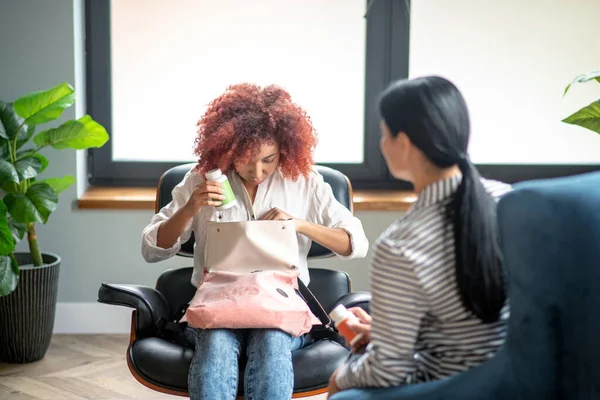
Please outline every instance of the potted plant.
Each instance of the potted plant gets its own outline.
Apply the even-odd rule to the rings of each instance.
[[[564,119],[563,122],[571,124],[578,125],[591,130],[597,133],[600,133],[600,99],[599,99],[582,108],[570,116]],[[588,82],[594,80],[600,83],[600,70],[596,70],[588,73],[577,76],[565,89],[564,94],[565,96],[572,84],[577,83]]]
[[[56,149],[84,149],[103,146],[109,138],[105,129],[88,115],[78,119],[65,122],[58,127],[47,129],[35,134],[36,127],[59,118],[65,109],[69,108],[75,101],[75,91],[69,84],[63,83],[50,89],[31,93],[10,103],[0,100],[0,362],[20,363],[36,361],[45,356],[52,334],[56,305],[58,276],[61,259],[57,254],[41,252],[35,229],[35,223],[46,223],[58,204],[58,194],[76,181],[72,176],[42,178],[40,174],[46,169],[49,160],[39,152],[48,147]],[[15,253],[15,246],[26,234],[30,252]]]

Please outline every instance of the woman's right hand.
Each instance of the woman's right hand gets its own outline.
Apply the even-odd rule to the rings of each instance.
[[[370,337],[372,317],[365,311],[359,307],[352,307],[347,310],[356,316],[358,321],[354,321],[353,322],[351,318],[347,323],[348,328],[357,333],[361,333],[363,334],[362,338],[355,342],[352,347],[352,352],[357,352],[363,348],[370,343]]]
[[[207,181],[196,186],[185,206],[190,215],[196,215],[204,206],[219,206],[225,198],[223,195],[223,190],[221,186],[221,183],[213,181]]]
[[[157,232],[156,245],[161,248],[168,249],[173,247],[193,218],[204,206],[216,206],[220,205],[225,197],[222,195],[223,191],[220,183],[213,181],[207,181],[200,184],[195,187],[186,203],[181,206],[167,219],[161,224]]]

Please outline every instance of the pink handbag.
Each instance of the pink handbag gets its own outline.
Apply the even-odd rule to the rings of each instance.
[[[313,315],[305,301],[296,293],[298,273],[290,273],[278,271],[262,271],[248,274],[238,274],[230,272],[216,272],[208,273],[197,291],[186,312],[187,321],[190,326],[206,329],[219,328],[241,329],[246,328],[278,328],[294,336],[299,336],[310,331],[313,326],[321,322]]]
[[[205,254],[205,267],[207,271],[188,308],[184,318],[190,326],[205,329],[227,328],[232,329],[261,328],[278,328],[296,337],[306,333],[321,322],[314,315],[305,301],[297,292],[299,275],[298,264],[298,245],[293,221],[249,221],[245,222],[210,223],[208,227]]]

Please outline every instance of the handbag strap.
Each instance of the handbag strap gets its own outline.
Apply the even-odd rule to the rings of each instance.
[[[185,347],[194,348],[194,343],[189,342],[184,333],[185,329],[187,326],[187,322],[180,322],[187,310],[189,303],[187,303],[180,306],[171,320],[168,320],[162,317],[157,320],[155,324],[156,332],[158,337],[176,343]]]
[[[308,305],[311,311],[321,322],[323,326],[327,329],[332,328],[332,323],[327,313],[319,302],[314,295],[302,281],[301,279],[297,279],[299,289],[298,294]]]

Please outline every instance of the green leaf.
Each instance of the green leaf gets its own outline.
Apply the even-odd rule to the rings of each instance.
[[[20,190],[20,185],[12,181],[5,181],[0,185],[0,189],[2,190],[6,193],[12,193]]]
[[[22,130],[19,134],[19,138],[17,140],[17,149],[21,148],[24,145],[29,142],[29,141],[35,132],[36,126],[37,125],[25,125]]]
[[[8,216],[7,220],[9,228],[10,228],[15,244],[22,240],[27,229],[27,225],[16,221],[10,216]]]
[[[17,222],[24,223],[37,222],[46,223],[51,213],[56,209],[58,202],[58,196],[50,186],[45,183],[37,183],[29,187],[25,194],[20,192],[10,193],[5,196],[4,201],[10,214]]]
[[[35,125],[23,125],[20,131],[19,128],[24,121],[24,119],[18,116],[14,110],[12,104],[0,101],[0,138],[6,139],[10,140],[10,146],[14,145],[12,142],[18,130],[19,132],[19,137],[17,140],[17,148],[19,148],[29,141],[35,130]],[[2,158],[7,159],[9,153],[7,145],[3,143],[0,147],[0,153],[2,153]]]
[[[23,123],[24,119],[19,117],[14,110],[13,105],[0,100],[0,137],[7,139],[13,139],[22,123]]]
[[[19,175],[14,165],[5,160],[0,160],[0,182],[6,182],[11,181],[19,184],[20,180]]]
[[[22,150],[17,152],[17,160],[21,160],[30,157],[32,157],[38,160],[40,164],[40,170],[39,168],[38,174],[44,171],[48,165],[49,161],[46,157],[39,153],[37,153],[35,149],[28,149],[26,150]]]
[[[51,129],[41,132],[34,137],[34,143],[40,147],[50,145],[56,149],[63,149],[67,148],[78,149],[85,149],[93,147],[102,147],[109,139],[108,134],[104,127],[97,123],[88,114],[76,121],[72,120],[66,122],[57,128]]]
[[[5,296],[13,292],[16,288],[18,284],[19,278],[19,270],[17,262],[15,258],[11,255],[7,255],[3,256],[0,256],[0,296]]]
[[[34,185],[42,183],[46,183],[58,194],[63,191],[70,187],[76,181],[74,177],[70,175],[67,175],[61,178],[48,178],[43,180],[37,181]]]
[[[8,223],[7,214],[7,207],[1,199],[0,202],[0,255],[8,255],[14,251],[15,244],[12,233],[10,227]]]
[[[72,105],[75,100],[75,91],[68,83],[62,83],[50,89],[31,93],[14,101],[14,109],[19,116],[25,119],[27,124],[38,124],[47,122],[58,119],[64,110]]]
[[[564,119],[563,122],[580,126],[591,130],[597,133],[600,133],[600,99],[583,108],[578,111],[570,116]]]
[[[0,100],[0,137],[5,139],[9,139],[13,138],[22,122],[24,120],[18,116],[14,111],[12,104],[4,102]]]
[[[0,159],[9,160],[10,158],[9,145],[9,141],[6,139],[0,137]]]
[[[36,155],[37,149],[35,148],[29,148],[25,149],[22,149],[18,151],[17,152],[17,159],[20,159],[29,156],[33,156],[35,153]]]
[[[600,83],[600,70],[596,70],[583,74],[579,75],[573,79],[573,81],[568,85],[567,86],[564,91],[563,96],[566,95],[571,86],[576,83],[582,83],[587,82],[591,80],[595,80]]]
[[[24,180],[33,178],[37,176],[41,169],[42,163],[38,158],[32,156],[28,157],[25,157],[17,161],[14,166],[19,176],[20,180]]]
[[[43,172],[46,168],[47,167],[49,162],[47,158],[41,154],[37,153],[33,154],[33,157],[39,160],[40,164],[40,166],[39,173]]]

